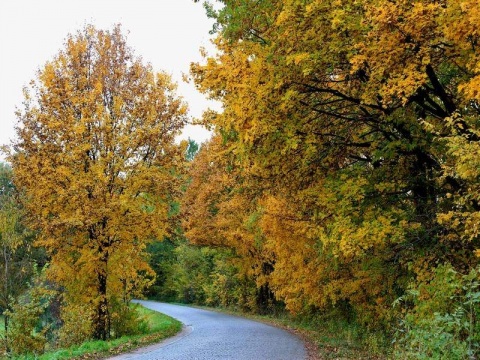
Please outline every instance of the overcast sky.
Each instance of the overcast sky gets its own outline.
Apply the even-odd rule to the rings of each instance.
[[[0,144],[7,144],[14,135],[14,126],[16,119],[14,115],[15,107],[20,107],[22,100],[22,87],[35,77],[36,70],[42,67],[46,61],[52,59],[63,46],[64,40],[69,33],[73,33],[88,23],[94,24],[97,28],[110,29],[117,23],[121,23],[124,33],[129,32],[127,42],[144,61],[152,64],[154,70],[163,70],[171,74],[174,80],[179,83],[178,93],[188,102],[191,115],[197,117],[210,105],[203,96],[196,91],[193,85],[182,83],[182,73],[187,73],[191,62],[201,60],[198,49],[203,46],[211,49],[209,31],[212,25],[212,20],[208,19],[202,6],[192,0],[0,0]],[[209,137],[208,131],[198,128],[188,128],[183,134],[200,142]]]

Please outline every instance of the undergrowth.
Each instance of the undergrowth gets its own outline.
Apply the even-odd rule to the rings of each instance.
[[[152,310],[145,308],[140,305],[135,305],[140,317],[143,318],[148,325],[140,335],[125,336],[107,341],[87,341],[79,345],[75,345],[64,349],[59,349],[45,353],[41,355],[30,354],[18,356],[10,358],[16,360],[52,360],[75,359],[101,359],[128,351],[157,342],[174,335],[180,331],[182,326],[180,322],[170,317]]]

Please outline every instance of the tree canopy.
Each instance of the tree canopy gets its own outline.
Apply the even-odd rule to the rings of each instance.
[[[185,149],[175,144],[174,139],[186,121],[186,106],[175,94],[175,87],[168,75],[162,73],[154,74],[150,65],[144,65],[128,46],[119,26],[110,31],[99,30],[90,25],[67,38],[63,49],[39,71],[37,77],[25,91],[24,108],[18,112],[17,140],[13,145],[15,152],[10,159],[15,169],[15,183],[23,194],[30,226],[39,232],[38,244],[46,248],[51,257],[49,272],[50,278],[65,288],[65,303],[86,303],[95,338],[104,339],[110,337],[110,323],[115,310],[112,306],[118,298],[127,301],[155,276],[146,263],[144,250],[147,242],[154,238],[161,239],[168,231],[168,217],[170,204],[178,188],[177,168],[182,164]]]
[[[262,248],[271,254],[274,266],[268,277],[275,294],[294,312],[311,306],[323,308],[340,303],[346,304],[366,319],[391,317],[390,303],[403,293],[412,279],[422,280],[433,276],[432,268],[446,261],[464,272],[477,264],[476,250],[479,246],[478,158],[480,153],[478,93],[478,37],[474,19],[478,6],[477,1],[404,1],[372,0],[360,2],[351,0],[268,1],[224,0],[219,10],[207,4],[209,13],[215,20],[217,54],[202,63],[192,65],[192,73],[199,89],[223,104],[223,112],[205,114],[204,121],[214,127],[224,143],[215,153],[217,157],[234,156],[233,165],[245,181],[232,185],[224,184],[230,193],[243,194],[255,187],[256,209],[249,208],[251,216],[257,213]],[[232,213],[229,221],[234,222],[239,213]],[[228,205],[215,203],[215,208],[220,209]],[[210,236],[211,243],[217,243],[217,236]],[[235,244],[220,232],[216,234]],[[213,217],[224,216],[219,210]]]

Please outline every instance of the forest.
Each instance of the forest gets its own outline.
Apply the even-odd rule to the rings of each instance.
[[[282,0],[219,0],[220,7],[208,1],[203,2],[207,15],[216,21],[213,28],[215,55],[203,50],[204,61],[192,64],[188,78],[203,93],[221,104],[221,110],[207,110],[200,119],[190,119],[186,105],[168,74],[155,71],[130,48],[120,25],[103,31],[90,24],[66,38],[63,49],[41,69],[24,92],[24,101],[17,113],[16,140],[5,149],[8,161],[0,166],[0,308],[5,326],[0,331],[0,356],[44,352],[47,348],[67,346],[91,339],[106,340],[135,332],[138,326],[130,301],[143,296],[160,300],[234,309],[248,313],[271,315],[286,313],[307,322],[327,318],[356,325],[368,332],[383,334],[388,341],[388,357],[403,359],[477,359],[480,353],[480,42],[478,0]],[[211,139],[202,144],[174,141],[185,125],[192,121],[213,131]]]

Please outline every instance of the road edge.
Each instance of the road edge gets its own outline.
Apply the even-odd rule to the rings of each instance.
[[[178,341],[179,341],[189,335],[193,332],[193,326],[183,324],[182,329],[180,332],[173,336],[165,339],[157,343],[138,348],[132,351],[113,356],[114,357],[108,357],[107,360],[123,360],[132,359],[139,355],[143,355],[156,350],[160,348],[165,347]]]

